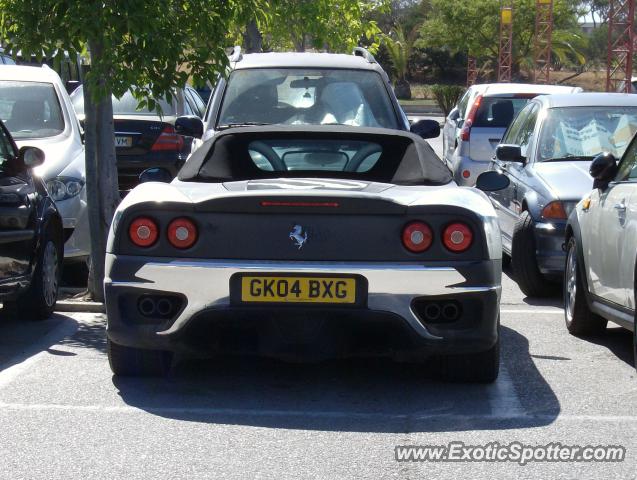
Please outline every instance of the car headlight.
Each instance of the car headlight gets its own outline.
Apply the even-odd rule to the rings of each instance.
[[[54,201],[62,201],[79,195],[84,185],[83,180],[70,177],[57,177],[46,182],[47,191]]]

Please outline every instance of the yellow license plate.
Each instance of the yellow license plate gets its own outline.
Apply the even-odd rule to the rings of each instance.
[[[352,278],[332,277],[314,277],[242,276],[241,281],[241,302],[300,303],[356,304],[356,279]]]

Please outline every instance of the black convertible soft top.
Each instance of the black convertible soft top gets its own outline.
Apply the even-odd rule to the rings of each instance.
[[[324,126],[309,126],[270,125],[233,128],[222,131],[206,142],[194,152],[178,174],[179,180],[187,182],[218,182],[287,177],[310,177],[356,179],[401,185],[443,185],[449,183],[452,179],[451,173],[426,141],[414,134],[397,130],[336,125]],[[328,170],[299,170],[271,171],[260,169],[249,155],[248,146],[251,142],[273,141],[274,140],[353,141],[372,142],[381,146],[382,152],[374,165],[365,172],[332,171]]]

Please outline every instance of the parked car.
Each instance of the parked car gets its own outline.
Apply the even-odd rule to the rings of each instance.
[[[45,152],[46,159],[44,163],[34,169],[34,173],[44,180],[51,197],[55,201],[63,219],[65,245],[64,257],[67,262],[83,261],[89,256],[90,246],[85,186],[85,156],[81,128],[75,115],[71,101],[58,75],[46,65],[41,67],[23,66],[0,66],[0,118],[11,133],[18,147],[29,146],[36,146]]]
[[[630,90],[631,91],[627,93],[637,93],[637,77],[631,77],[631,81]],[[626,92],[625,91],[625,81],[622,81],[618,83],[617,92],[622,93]]]
[[[426,138],[438,137],[440,131],[438,123],[430,120],[422,120],[411,125],[399,104],[386,73],[369,52],[362,48],[355,48],[352,55],[320,53],[283,53],[243,54],[237,46],[231,58],[231,69],[227,79],[221,77],[216,84],[207,108],[202,128],[204,141],[212,137],[216,132],[235,126],[274,124],[291,125],[337,124],[367,127],[380,127],[414,132]],[[195,141],[195,147],[201,146],[202,141]]]
[[[63,253],[63,236],[62,219],[41,178],[33,174],[33,169],[44,163],[44,153],[36,147],[23,146],[19,149],[4,125],[0,123],[0,301],[5,309],[24,318],[39,320],[49,317],[56,305]]]
[[[260,354],[284,358],[317,359],[375,354],[420,361],[434,355],[436,365],[427,370],[459,380],[491,382],[497,377],[499,361],[499,299],[501,287],[501,246],[495,213],[486,196],[474,189],[459,189],[452,181],[450,172],[424,140],[410,132],[362,127],[304,125],[233,128],[222,131],[195,151],[172,184],[149,182],[136,187],[118,207],[107,244],[105,289],[109,362],[115,375],[162,374],[168,369],[173,352]],[[481,188],[503,188],[507,178],[488,171]],[[155,178],[158,168],[142,174],[145,179]]]
[[[601,152],[609,152],[618,157],[622,155],[637,128],[637,97],[626,94],[581,93],[576,95],[554,95],[537,97],[524,108],[510,126],[496,152],[491,168],[507,176],[511,180],[508,188],[490,194],[499,218],[504,252],[511,257],[512,270],[522,291],[529,296],[543,295],[553,290],[552,281],[562,281],[565,255],[563,245],[567,219],[577,203],[590,191],[593,181],[588,172],[591,160]]]
[[[526,105],[528,101],[538,95],[560,93],[574,93],[583,91],[578,87],[547,85],[498,83],[500,84],[480,84],[471,86],[460,99],[457,106],[447,116],[443,130],[443,156],[454,176],[456,183],[463,186],[473,186],[479,174],[488,169],[496,147],[501,141],[504,133],[519,111]]]
[[[182,116],[201,117],[205,109],[205,105],[195,90],[188,86],[175,92],[174,99],[170,103],[164,99],[159,99],[160,112],[146,108],[139,108],[139,102],[129,90],[120,99],[113,97],[113,108],[119,188],[121,193],[125,194],[137,185],[140,173],[149,167],[162,167],[169,171],[173,177],[182,166],[191,150],[192,139],[176,134],[174,126],[176,118]],[[84,121],[84,90],[81,85],[70,95],[79,120]]]
[[[591,165],[590,172],[595,180],[594,188],[576,207],[569,218],[566,231],[566,270],[564,280],[564,302],[566,326],[570,333],[577,335],[594,335],[603,333],[609,320],[633,332],[633,348],[637,367],[637,344],[635,323],[637,266],[637,140],[633,140],[618,164],[615,155],[605,153],[597,157]]]

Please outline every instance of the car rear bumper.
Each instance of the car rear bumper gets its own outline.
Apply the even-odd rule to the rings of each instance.
[[[456,154],[452,160],[452,168],[454,180],[459,186],[467,186],[471,187],[475,185],[478,176],[489,169],[490,165],[490,161],[478,161],[474,160],[470,157],[464,156],[458,156]],[[462,173],[466,171],[469,171],[469,176],[465,177]]]
[[[117,163],[119,188],[121,192],[126,193],[139,184],[139,176],[145,169],[156,167],[160,167],[169,171],[172,177],[175,177],[186,160],[188,152],[171,152],[167,153],[157,152],[151,152],[141,155],[124,155],[120,153],[117,154]]]
[[[539,222],[534,224],[536,241],[536,256],[538,267],[541,273],[550,277],[556,278],[560,278],[563,274],[565,263],[565,253],[564,249],[566,225],[561,223],[545,223]]]
[[[372,353],[400,358],[441,353],[467,353],[487,350],[496,342],[501,286],[501,260],[458,262],[452,265],[382,264],[354,264],[315,262],[263,262],[191,260],[108,255],[106,263],[105,295],[108,320],[107,335],[116,343],[132,347],[184,351],[197,354],[232,353],[252,353],[282,357],[302,352],[312,357],[331,357]],[[364,305],[345,307],[320,305],[248,305],[231,301],[231,276],[245,273],[313,274],[319,276],[358,275],[366,280],[367,293]],[[169,314],[144,316],[140,311],[141,298],[168,299],[173,306]],[[440,308],[450,305],[449,310],[458,314],[435,317],[436,305]]]

